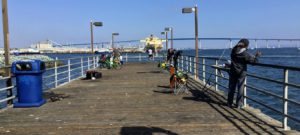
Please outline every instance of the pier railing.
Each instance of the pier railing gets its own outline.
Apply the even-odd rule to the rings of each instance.
[[[94,68],[98,67],[99,63],[98,64],[99,57],[97,56],[90,56],[86,57],[82,57],[65,59],[57,59],[53,61],[47,62],[54,67],[48,68],[43,76],[43,80],[44,84],[43,86],[44,90],[45,90],[58,87],[66,84],[72,81],[84,76],[86,71]]]
[[[62,85],[64,85],[72,81],[85,76],[85,72],[88,70],[97,68],[99,65],[100,56],[98,55],[94,55],[96,56],[82,57],[77,58],[61,59],[56,59],[58,60],[47,62],[52,64],[49,64],[54,66],[52,68],[48,68],[45,74],[44,73],[43,81],[46,82],[43,86],[45,90],[58,87]],[[127,54],[123,54],[122,59],[124,62],[136,62],[149,61],[147,56],[145,54],[141,53],[135,56],[131,55],[129,55],[126,53]],[[156,56],[153,61],[157,61],[161,60],[164,56]],[[63,64],[61,65],[59,67],[59,64]]]
[[[11,84],[12,78],[8,76],[4,77],[1,77],[0,80],[0,84],[1,86],[5,86],[6,87],[1,87],[0,90],[0,109],[8,106],[11,106],[13,102],[13,99],[16,98],[15,94],[13,92],[15,91],[13,91],[16,87],[16,85]],[[2,69],[6,69],[11,67],[5,67]]]
[[[88,70],[97,68],[99,65],[98,61],[100,60],[100,55],[91,55],[91,56],[71,58],[65,59],[60,59],[56,58],[54,61],[50,61],[46,62],[46,64],[52,67],[46,69],[46,71],[43,75],[43,89],[44,91],[62,86],[72,81],[77,79],[82,78],[85,76],[85,72]],[[16,102],[17,93],[16,90],[17,87],[15,81],[15,77],[13,76],[11,77],[4,77],[0,78],[0,86],[3,88],[0,88],[0,110],[11,106],[13,102]],[[143,53],[133,55],[131,54],[126,54],[128,53],[122,55],[123,59],[121,59],[125,62],[142,62],[149,61],[148,57],[147,55]],[[12,86],[6,87],[5,88],[7,79],[12,79],[13,84]],[[162,56],[155,56],[153,60],[150,61],[159,61],[164,57]],[[12,92],[12,94],[7,94],[5,93],[9,93]]]
[[[289,81],[289,78],[295,78],[300,71],[300,68],[294,67],[276,65],[268,64],[262,64],[258,63],[256,64],[250,65],[248,74],[246,78],[244,90],[244,107],[250,106],[257,107],[263,111],[261,112],[267,111],[264,109],[268,109],[280,115],[282,123],[282,127],[286,130],[288,129],[288,120],[292,120],[294,124],[295,123],[300,123],[300,118],[296,115],[288,112],[294,110],[300,107],[300,102],[295,100],[295,96],[291,95],[291,89],[295,92],[299,93],[300,88],[300,84],[297,80]],[[226,59],[213,57],[199,57],[197,62],[195,56],[182,56],[179,60],[178,65],[179,69],[192,75],[193,75],[196,80],[201,80],[207,87],[212,88],[217,91],[222,90],[226,92],[228,91],[229,76],[228,74],[229,70],[220,66],[220,65],[224,65],[227,61]],[[271,72],[268,74],[277,74],[278,78],[273,78],[270,76],[266,76],[266,72]],[[276,102],[266,103],[262,98],[269,100],[273,100]],[[195,68],[197,63],[198,69]],[[272,87],[270,86],[275,85]]]

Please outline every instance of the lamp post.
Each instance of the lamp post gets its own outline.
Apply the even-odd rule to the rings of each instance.
[[[6,77],[9,77],[6,82],[6,86],[8,87],[12,86],[11,76],[9,67],[10,65],[10,54],[9,37],[9,32],[8,17],[7,0],[2,0],[2,12],[3,30],[4,42],[5,60],[5,71]],[[12,89],[7,89],[7,98],[12,97],[13,93],[12,94]],[[7,101],[7,105],[8,103],[9,105],[13,103],[13,101],[12,99]]]
[[[195,72],[195,78],[197,78],[198,74],[198,9],[197,4],[195,7],[189,8],[183,8],[182,11],[183,15],[185,13],[193,13],[194,11],[195,19],[195,57],[196,61],[195,68],[196,69]]]
[[[164,31],[169,32],[170,30],[171,34],[171,49],[173,49],[173,28],[172,27],[168,27],[164,29],[166,30]]]
[[[93,38],[94,36],[93,29],[94,25],[95,27],[99,27],[103,26],[103,23],[101,22],[95,22],[91,21],[90,24],[91,39],[91,52],[93,55],[94,51],[94,43]]]
[[[120,34],[118,33],[112,33],[112,48],[114,48],[114,36],[118,36]]]
[[[168,49],[168,32],[166,30],[165,32],[161,32],[162,35],[165,35],[166,45],[165,44],[166,48],[166,52]]]

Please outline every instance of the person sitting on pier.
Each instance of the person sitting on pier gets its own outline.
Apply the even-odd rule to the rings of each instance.
[[[251,54],[247,51],[247,49],[249,45],[249,40],[247,39],[241,39],[236,46],[232,49],[231,56],[231,62],[229,75],[229,90],[228,94],[227,105],[230,107],[232,107],[234,95],[236,88],[237,87],[238,87],[237,94],[236,102],[236,106],[235,107],[239,108],[243,107],[244,84],[247,70],[247,64],[255,63],[258,62],[258,58],[261,54],[261,52],[256,52],[255,56]]]

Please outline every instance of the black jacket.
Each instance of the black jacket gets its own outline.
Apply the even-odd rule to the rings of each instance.
[[[237,46],[236,46],[232,49],[231,56],[231,61],[230,74],[233,75],[238,75],[238,76],[246,73],[247,69],[247,64],[255,63],[258,62],[258,59],[253,55],[247,52],[247,50]]]

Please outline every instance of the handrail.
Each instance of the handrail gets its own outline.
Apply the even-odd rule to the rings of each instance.
[[[268,41],[266,40],[271,41],[279,41],[277,40],[282,41],[300,41],[300,39],[285,39],[281,38],[283,39],[279,38],[246,38],[249,40],[255,40]],[[228,41],[233,40],[239,40],[243,38],[198,38],[198,40],[215,40],[213,41],[220,40],[230,40]],[[180,40],[178,41],[183,40],[195,40],[195,38],[175,38],[172,40]]]
[[[279,69],[286,69],[296,71],[300,71],[300,67],[289,66],[279,65],[272,64],[258,63],[252,63],[250,64],[254,66],[269,67]],[[216,57],[202,56],[197,57],[199,58],[203,59],[202,58],[214,60],[221,60],[226,61],[229,59],[220,58]],[[195,56],[189,55],[185,55],[183,56],[193,57]]]
[[[10,89],[15,88],[15,86],[11,86],[9,87],[2,88],[1,87],[0,92]]]
[[[0,100],[0,103],[2,103],[13,99],[17,97],[16,96],[13,96]]]
[[[284,88],[284,93],[283,95],[279,95],[268,91],[269,90],[262,89],[250,84],[245,83],[244,94],[244,105],[248,104],[247,103],[247,99],[248,99],[263,106],[280,114],[285,118],[282,121],[283,127],[286,131],[288,129],[287,126],[287,119],[290,119],[296,122],[300,123],[300,119],[292,116],[287,113],[288,108],[288,104],[289,102],[295,105],[300,106],[300,104],[298,101],[294,100],[288,98],[288,90],[289,86],[299,89],[300,89],[300,85],[288,82],[288,71],[291,70],[296,71],[300,71],[300,67],[284,66],[271,64],[255,63],[256,64],[251,64],[253,65],[262,67],[271,68],[281,69],[284,74],[284,80],[278,80],[265,77],[251,73],[247,73],[247,77],[253,77],[257,79],[266,81],[282,85]],[[204,63],[207,63],[206,60],[213,60],[214,64],[218,64],[220,59],[221,60],[225,60],[227,59],[222,59],[215,57],[205,57],[201,56],[197,58],[203,59],[201,63],[201,60],[200,60],[196,62],[191,60],[192,58],[195,59],[195,57],[193,56],[186,55],[179,57],[178,65],[179,69],[189,73],[195,73],[194,69],[202,72],[198,72],[198,75],[195,75],[195,79],[197,79],[201,78],[203,82],[209,81],[210,83],[214,84],[215,88],[215,90],[218,90],[218,86],[220,86],[226,89],[228,89],[228,87],[223,85],[218,78],[228,81],[229,78],[224,77],[219,75],[219,70],[225,71],[229,71],[229,69],[225,68],[218,68],[220,67],[210,65]],[[252,91],[254,91],[262,93],[266,95],[274,97],[283,101],[284,102],[283,106],[283,110],[282,112],[277,109],[274,108],[252,98],[248,96],[247,95],[247,88],[248,88]],[[213,70],[215,70],[215,73],[211,72],[211,70],[207,70],[207,67],[212,69]],[[199,69],[195,69],[196,64],[200,65]],[[206,78],[205,74],[209,74],[210,76],[211,77]],[[212,76],[215,77],[213,81],[211,79]],[[186,67],[183,66],[188,66]]]

